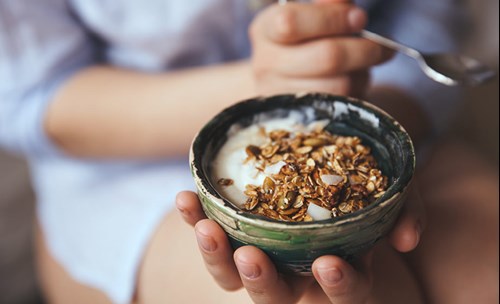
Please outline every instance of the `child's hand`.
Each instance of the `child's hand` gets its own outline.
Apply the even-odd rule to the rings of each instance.
[[[233,252],[225,233],[219,225],[213,221],[206,218],[196,194],[191,192],[182,192],[177,197],[176,204],[185,221],[194,226],[201,254],[208,270],[221,287],[229,291],[245,287],[255,303],[295,303],[304,296],[317,303],[318,299],[329,300],[333,303],[363,303],[368,299],[371,293],[371,253],[361,259],[359,267],[355,268],[343,260],[335,256],[323,256],[314,261],[312,268],[314,277],[322,289],[316,288],[313,278],[309,277],[283,276],[279,275],[275,267],[265,253],[253,246],[242,247]],[[413,201],[402,215],[397,225],[389,237],[393,247],[401,251],[409,251],[416,247],[420,237],[421,229],[419,225],[420,212],[416,212]]]
[[[353,36],[365,26],[367,20],[366,13],[348,1],[332,0],[324,0],[314,4],[289,3],[285,5],[273,5],[257,16],[250,29],[250,35],[253,46],[252,63],[258,91],[263,94],[268,94],[288,92],[317,91],[336,94],[363,97],[369,81],[369,68],[386,60],[392,56],[392,52],[370,41]]]

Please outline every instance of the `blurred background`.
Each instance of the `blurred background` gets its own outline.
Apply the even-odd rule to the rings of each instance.
[[[25,163],[22,159],[0,150],[0,303],[6,304],[29,303],[41,303],[37,286],[32,253],[32,236],[34,212],[34,195],[30,186],[29,173]],[[499,158],[499,82],[498,78],[484,86],[467,90],[463,97],[465,102],[454,122],[450,135],[466,140],[470,145],[476,147],[498,172]],[[487,0],[479,1],[467,0],[468,4],[475,17],[475,24],[474,33],[463,45],[463,53],[477,58],[493,67],[498,73],[499,43],[499,0]]]

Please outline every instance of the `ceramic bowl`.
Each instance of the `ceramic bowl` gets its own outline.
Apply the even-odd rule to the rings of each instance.
[[[227,233],[234,248],[245,245],[254,245],[265,251],[281,271],[302,274],[311,274],[311,263],[318,257],[324,255],[337,255],[351,262],[365,252],[388,233],[393,226],[404,202],[405,195],[414,173],[415,159],[414,149],[410,137],[400,124],[382,110],[367,102],[347,97],[322,94],[304,94],[302,95],[279,95],[242,101],[226,109],[217,115],[203,127],[193,141],[190,153],[190,166],[204,211],[208,217],[218,222]],[[369,145],[383,172],[389,178],[389,186],[385,194],[375,202],[358,211],[341,217],[318,221],[294,223],[277,221],[240,210],[217,192],[214,182],[210,180],[210,164],[227,137],[226,133],[233,124],[247,126],[254,123],[256,115],[266,113],[271,116],[282,116],[291,110],[314,112],[315,119],[330,119],[326,129],[335,134],[357,136],[361,138],[364,144]]]

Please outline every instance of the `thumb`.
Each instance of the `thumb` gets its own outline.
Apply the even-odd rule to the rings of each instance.
[[[359,269],[356,269],[350,264],[336,256],[324,256],[317,259],[313,264],[313,272],[314,276],[331,302],[337,304],[341,304],[362,303],[366,302],[371,292],[372,284],[371,264],[372,254],[371,252],[360,260]]]

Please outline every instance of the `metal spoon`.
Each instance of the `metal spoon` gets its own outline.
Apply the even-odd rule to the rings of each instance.
[[[468,85],[472,86],[479,85],[493,78],[496,74],[493,70],[476,60],[459,54],[443,53],[423,53],[407,46],[366,30],[360,32],[361,37],[371,40],[382,45],[400,52],[415,59],[425,74],[432,79],[443,84],[451,86],[462,85]]]
[[[464,85],[474,86],[479,85],[495,77],[496,73],[487,66],[472,58],[457,54],[447,53],[423,53],[407,46],[382,36],[366,30],[361,30],[360,36],[402,53],[415,59],[425,74],[430,78],[440,83],[451,86]],[[286,0],[279,0],[278,3],[284,6],[288,1]]]

